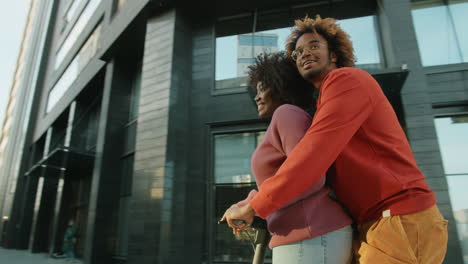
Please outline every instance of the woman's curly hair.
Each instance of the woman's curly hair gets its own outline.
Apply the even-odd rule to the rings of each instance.
[[[348,34],[337,24],[335,19],[331,18],[326,18],[322,19],[318,14],[315,19],[310,18],[306,16],[305,18],[299,20],[295,20],[295,26],[292,30],[286,42],[286,51],[290,57],[295,48],[297,40],[305,33],[316,33],[325,38],[328,44],[329,51],[334,52],[337,58],[336,64],[338,68],[343,67],[355,67],[355,57],[352,43]]]
[[[314,94],[314,90],[311,84],[306,81],[299,73],[296,66],[293,61],[289,59],[288,55],[284,52],[276,52],[274,53],[263,53],[257,56],[254,64],[249,66],[248,77],[249,77],[250,87],[253,96],[256,96],[256,87],[258,82],[261,82],[264,87],[268,87],[271,91],[270,94],[274,100],[278,100],[283,104],[287,103],[295,105],[307,110],[309,110],[315,106]]]

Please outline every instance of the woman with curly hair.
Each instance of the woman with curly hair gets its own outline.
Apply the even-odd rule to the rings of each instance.
[[[263,182],[274,175],[296,145],[304,135],[311,124],[313,118],[305,111],[313,108],[314,99],[310,85],[299,74],[294,64],[285,53],[275,53],[258,55],[255,64],[249,67],[250,87],[256,87],[254,100],[257,106],[258,115],[263,118],[272,118],[263,140],[258,146],[252,156],[251,165],[257,184],[261,191]],[[325,174],[319,181],[299,194],[292,200],[271,214],[267,219],[268,229],[272,236],[269,245],[273,250],[273,264],[287,263],[308,264],[320,263],[337,264],[345,264],[350,263],[352,256],[352,229],[350,225],[352,221],[339,204],[329,197],[330,190],[325,184]],[[257,191],[253,190],[244,201],[237,203],[234,207],[243,206],[256,196]],[[239,232],[238,228],[233,227],[235,233]],[[301,177],[308,177],[306,172]]]
[[[366,264],[383,263],[415,263],[438,264],[443,262],[448,242],[447,223],[437,207],[434,192],[429,188],[424,175],[418,167],[407,139],[392,107],[374,78],[365,71],[355,68],[352,45],[349,37],[331,17],[323,19],[318,16],[295,21],[296,25],[289,37],[286,48],[301,76],[320,92],[313,124],[275,174],[262,184],[258,193],[244,206],[232,210],[227,217],[230,225],[235,218],[250,224],[255,214],[265,218],[270,217],[304,191],[322,181],[323,175],[328,169],[327,179],[338,198],[347,208],[357,224],[355,256],[358,263]]]

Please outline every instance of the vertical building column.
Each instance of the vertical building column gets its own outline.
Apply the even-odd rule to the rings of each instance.
[[[129,239],[128,264],[148,264],[159,263],[160,240],[162,221],[170,221],[168,216],[162,217],[163,200],[166,191],[170,188],[166,178],[167,171],[173,170],[173,164],[166,163],[167,142],[169,115],[169,101],[172,72],[175,19],[175,11],[170,11],[148,19],[147,26],[142,73],[142,79],[139,106],[139,114],[137,127],[134,166],[129,224]],[[164,232],[171,232],[171,229]]]
[[[96,149],[96,154],[92,178],[84,250],[84,259],[87,264],[102,264],[111,263],[113,248],[112,238],[115,232],[113,223],[116,221],[115,216],[118,209],[120,195],[121,175],[121,158],[125,136],[124,126],[128,120],[128,92],[131,88],[131,71],[125,68],[125,63],[118,63],[115,58],[107,64],[104,84],[98,130]]]
[[[128,263],[136,264],[201,262],[201,254],[200,245],[194,241],[202,241],[201,237],[194,237],[200,234],[199,230],[194,230],[193,225],[203,226],[203,217],[190,219],[190,215],[200,215],[199,208],[192,208],[188,196],[190,192],[189,182],[187,178],[189,118],[189,94],[191,86],[192,62],[192,36],[190,24],[179,10],[171,10],[148,19],[143,64],[141,95],[139,105],[139,115],[137,128],[132,197],[132,205],[130,211],[129,242],[129,254]],[[186,243],[189,236],[192,242]]]
[[[28,247],[31,236],[31,227],[33,223],[32,220],[34,214],[35,200],[38,189],[38,183],[39,179],[38,176],[30,176],[26,177],[21,175],[18,177],[24,177],[22,180],[24,182],[20,189],[16,191],[21,200],[18,203],[18,210],[17,214],[14,219],[17,220],[11,222],[10,227],[15,230],[8,235],[11,235],[9,241],[11,241],[14,248],[21,249],[27,249]]]
[[[411,0],[377,0],[378,16],[381,31],[382,41],[388,67],[400,67],[404,64],[408,66],[409,74],[401,93],[405,115],[407,136],[412,147],[418,165],[425,175],[431,189],[435,191],[439,207],[443,214],[449,221],[449,242],[446,263],[462,263],[460,246],[458,240],[454,239],[457,235],[455,223],[452,212],[446,179],[443,168],[432,112],[432,107],[426,75],[424,74],[411,13]]]
[[[190,243],[185,243],[188,230],[187,221],[187,184],[186,179],[187,169],[188,107],[189,103],[188,96],[191,84],[191,32],[189,28],[190,23],[184,20],[178,10],[171,10],[148,19],[143,63],[142,82],[136,141],[132,196],[132,205],[130,213],[129,242],[129,263],[181,263],[192,254],[189,247],[198,247]],[[200,254],[199,250],[193,255]]]
[[[188,153],[191,146],[189,129],[190,119],[189,114],[192,73],[192,24],[188,15],[180,10],[176,10],[174,29],[173,50],[169,101],[168,128],[166,158],[163,191],[163,198],[161,220],[160,253],[160,263],[201,263],[202,253],[199,242],[204,241],[199,228],[192,227],[202,227],[205,219],[201,209],[204,206],[197,206],[201,201],[194,201],[190,198],[201,196],[192,193],[200,193],[200,179],[193,179],[188,177],[188,170],[189,158]]]

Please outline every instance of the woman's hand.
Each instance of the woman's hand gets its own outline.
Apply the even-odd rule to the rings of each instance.
[[[250,227],[254,219],[255,214],[256,214],[252,207],[248,203],[242,206],[237,206],[236,204],[232,205],[229,209],[228,208],[219,222],[226,221],[229,227],[233,228],[233,234],[239,233],[243,230],[245,230]],[[243,222],[240,224],[234,222],[241,221]]]

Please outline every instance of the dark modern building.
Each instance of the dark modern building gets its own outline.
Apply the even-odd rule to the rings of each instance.
[[[245,196],[254,185],[250,169],[250,155],[262,137],[268,123],[258,118],[247,85],[245,70],[257,53],[284,49],[284,42],[295,19],[310,16],[335,17],[352,38],[357,56],[357,66],[373,74],[392,103],[413,149],[417,162],[437,196],[439,208],[449,221],[449,246],[445,263],[456,264],[468,263],[468,202],[465,189],[468,184],[468,49],[468,0],[462,0],[263,0],[210,1],[139,0],[39,0],[21,88],[23,96],[17,100],[18,115],[14,117],[10,133],[15,135],[6,145],[0,174],[14,179],[13,199],[2,199],[2,246],[51,253],[60,251],[64,230],[69,219],[75,219],[78,227],[77,255],[87,264],[124,263],[140,264],[167,263],[248,263],[252,254],[249,242],[242,237],[235,239],[226,227],[215,224],[227,206]]]

